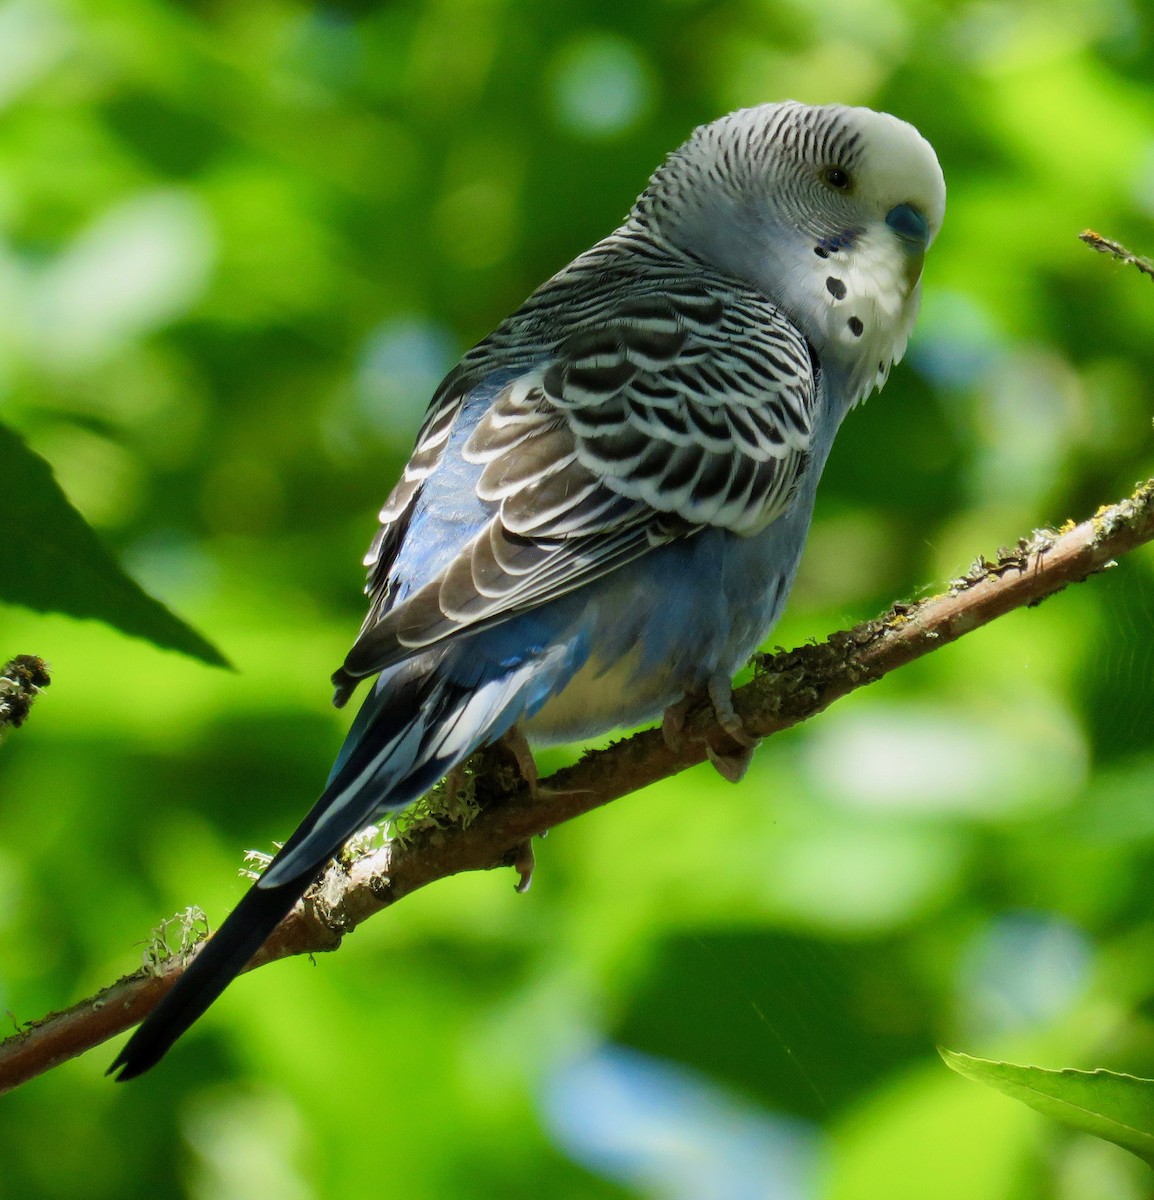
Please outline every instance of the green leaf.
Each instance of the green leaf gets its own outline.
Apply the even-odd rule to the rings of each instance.
[[[98,619],[126,633],[225,668],[232,665],[214,645],[142,588],[126,574],[62,491],[48,463],[26,445],[16,433],[0,424],[0,600],[43,612],[54,611],[77,617]]]
[[[939,1047],[939,1052],[947,1066],[963,1076],[981,1082],[1018,1100],[1059,1122],[1117,1144],[1154,1166],[1154,1080],[1106,1071],[1052,1070],[976,1058]]]

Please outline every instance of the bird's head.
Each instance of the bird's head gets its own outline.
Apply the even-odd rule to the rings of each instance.
[[[814,107],[790,101],[741,110],[700,128],[659,169],[631,212],[631,219],[674,246],[751,285],[780,307],[810,339],[826,368],[842,374],[847,402],[855,403],[884,381],[892,364],[901,357],[917,313],[923,256],[942,224],[946,186],[933,148],[912,126],[886,113],[837,105]]]

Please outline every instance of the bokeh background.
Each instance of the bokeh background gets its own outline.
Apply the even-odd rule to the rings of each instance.
[[[1119,497],[1152,471],[1154,288],[1076,242],[1085,225],[1154,251],[1154,13],[1148,0],[939,3],[932,0],[639,0],[631,4],[445,0],[347,3],[16,0],[0,4],[0,414],[53,463],[67,492],[135,574],[220,644],[240,672],[217,671],[91,624],[0,608],[0,655],[39,653],[56,674],[29,723],[0,749],[0,1011],[10,1025],[71,1002],[133,967],[158,920],[195,902],[217,923],[242,891],[241,852],[285,836],[316,793],[348,718],[329,709],[327,679],[361,620],[360,557],[437,378],[537,284],[617,223],[656,163],[696,125],[737,106],[786,97],[883,107],[915,123],[937,147],[950,187],[947,223],[928,260],[924,314],[908,357],[883,394],[850,417],[829,465],[803,575],[774,643],[797,644],[939,587],[980,553]],[[1102,577],[948,648],[765,746],[740,788],[701,768],[559,830],[541,844],[533,891],[517,897],[509,871],[442,882],[359,930],[336,956],[278,964],[238,983],[154,1075],[123,1089],[103,1079],[107,1046],[0,1100],[0,1196],[25,1198],[652,1197],[662,1200],[1130,1200],[1150,1194],[1150,1175],[1120,1150],[1059,1128],[943,1068],[935,1044],[990,1057],[1154,1075],[1154,556],[1144,551]]]

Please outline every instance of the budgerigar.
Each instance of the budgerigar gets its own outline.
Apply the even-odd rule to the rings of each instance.
[[[817,482],[846,412],[883,383],[904,351],[918,308],[923,255],[944,219],[945,184],[934,151],[912,126],[869,109],[784,102],[741,110],[700,128],[660,166],[620,227],[555,275],[459,363],[436,391],[402,478],[389,497],[368,557],[370,613],[334,682],[342,704],[362,679],[376,676],[320,799],[254,885],[111,1067],[127,1080],[153,1065],[224,989],[347,840],[368,824],[413,802],[479,748],[511,734],[545,742],[570,741],[660,717],[673,737],[684,698],[707,697],[737,744],[746,740],[730,703],[730,680],[770,631],[789,593],[810,522]],[[730,744],[713,757],[728,774],[740,771],[741,745]]]

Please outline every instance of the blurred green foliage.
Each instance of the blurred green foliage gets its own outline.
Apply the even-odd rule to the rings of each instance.
[[[940,583],[1030,528],[1084,515],[1150,474],[1154,296],[1147,281],[1078,245],[1087,224],[1147,254],[1154,246],[1154,22],[1146,0],[676,0],[550,5],[497,0],[349,3],[14,0],[0,5],[0,408],[55,469],[70,497],[150,589],[195,621],[241,669],[235,677],[68,618],[0,611],[0,657],[35,652],[53,664],[54,686],[0,753],[0,1010],[24,1022],[131,970],[150,927],[192,902],[218,921],[241,892],[240,852],[286,835],[317,791],[346,720],[328,708],[328,678],[360,621],[360,557],[437,376],[544,278],[616,224],[658,160],[698,123],[739,105],[780,98],[866,103],[912,120],[937,147],[951,189],[946,225],[928,260],[924,313],[909,356],[881,397],[851,416],[830,462],[803,576],[775,643],[817,636]],[[1149,1193],[1146,1169],[1119,1149],[1061,1128],[944,1070],[935,1043],[996,1059],[1154,1074],[1154,601],[1154,554],[1139,553],[1105,576],[932,656],[765,747],[739,789],[700,769],[559,830],[541,845],[534,891],[519,898],[503,874],[447,880],[363,928],[333,957],[275,965],[239,982],[154,1075],[121,1089],[102,1078],[107,1049],[68,1064],[0,1101],[0,1196],[26,1197],[772,1197],[776,1200],[1129,1200]]]

